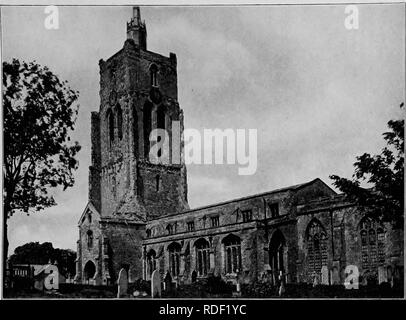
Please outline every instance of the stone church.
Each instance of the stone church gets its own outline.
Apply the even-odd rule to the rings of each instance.
[[[173,147],[170,142],[155,161],[149,155],[151,144],[149,137],[154,128],[164,129],[172,136],[172,121],[178,121],[183,132],[183,112],[178,103],[177,74],[177,59],[174,53],[164,56],[147,50],[147,34],[145,22],[141,20],[139,8],[134,7],[132,19],[127,24],[127,38],[122,49],[108,59],[99,61],[100,75],[100,110],[91,114],[91,165],[89,169],[89,200],[79,220],[79,232],[76,282],[98,285],[114,284],[121,268],[128,270],[130,283],[140,278],[149,280],[153,271],[158,269],[163,279],[169,273],[173,282],[188,283],[215,275],[233,283],[259,281],[295,283],[301,282],[331,284],[343,284],[350,268],[354,274],[359,274],[361,283],[403,281],[403,230],[397,229],[390,224],[380,224],[317,178],[301,184],[194,209],[189,209],[187,195],[187,174],[180,145],[181,162],[174,163],[171,158]]]

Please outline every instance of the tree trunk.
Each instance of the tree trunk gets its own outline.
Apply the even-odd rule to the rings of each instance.
[[[8,214],[7,211],[4,211],[3,214],[3,258],[3,293],[4,291],[5,279],[7,263],[8,251],[9,244],[7,234],[7,218]]]

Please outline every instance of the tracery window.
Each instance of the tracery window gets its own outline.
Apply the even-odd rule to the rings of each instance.
[[[327,251],[327,236],[326,232],[321,223],[317,220],[312,220],[309,224],[307,230],[308,259],[308,267],[310,272],[315,272],[320,273],[322,266],[327,265],[327,260],[328,256]]]
[[[226,237],[223,240],[225,256],[225,269],[226,273],[236,273],[240,271],[241,271],[241,241],[239,237],[231,234]]]
[[[169,266],[170,272],[172,276],[178,276],[180,272],[180,257],[181,247],[179,243],[173,242],[168,246],[169,256]]]
[[[385,237],[384,228],[374,219],[366,217],[361,220],[360,225],[362,267],[364,270],[368,270],[372,271],[377,269],[378,266],[383,265],[385,258]]]
[[[196,257],[197,261],[196,262],[198,275],[203,276],[207,275],[210,269],[210,253],[209,242],[202,238],[198,240],[197,240],[195,244],[196,248]]]

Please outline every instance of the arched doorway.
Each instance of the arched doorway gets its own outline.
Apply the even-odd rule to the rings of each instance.
[[[89,280],[93,278],[96,272],[96,268],[95,264],[91,261],[89,261],[85,264],[84,271],[84,278],[87,284],[88,282],[89,284]]]
[[[285,245],[286,241],[281,231],[277,229],[272,236],[269,247],[269,264],[271,268],[272,276],[273,283],[279,283],[279,274],[285,275],[285,250],[286,246]]]

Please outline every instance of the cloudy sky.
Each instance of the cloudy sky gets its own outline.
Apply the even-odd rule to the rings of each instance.
[[[345,6],[165,7],[142,7],[141,12],[148,26],[148,49],[166,55],[175,51],[178,61],[179,102],[185,113],[185,128],[258,129],[258,168],[254,175],[238,176],[238,166],[214,165],[192,165],[188,167],[189,201],[191,208],[304,182],[318,177],[331,186],[330,174],[352,176],[354,158],[364,152],[378,153],[383,145],[382,134],[386,129],[387,120],[401,116],[399,105],[404,99],[404,48],[405,30],[404,5],[359,5],[359,30],[347,30],[344,25]],[[90,162],[90,112],[99,110],[99,59],[106,59],[122,48],[126,36],[125,27],[132,14],[132,7],[59,7],[60,26],[58,30],[44,29],[44,7],[2,7],[2,55],[7,61],[14,57],[46,65],[55,73],[80,92],[80,112],[73,138],[80,142],[82,149],[79,155],[80,167],[76,174],[76,186],[64,192],[58,189],[54,191],[58,205],[30,216],[16,214],[9,222],[10,253],[17,246],[30,241],[51,241],[55,247],[76,249],[77,222],[87,202],[88,167]]]

